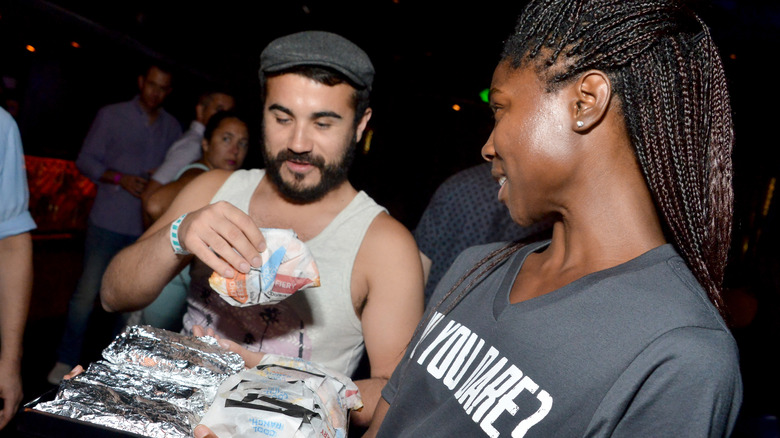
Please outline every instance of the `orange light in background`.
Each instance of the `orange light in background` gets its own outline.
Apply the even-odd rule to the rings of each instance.
[[[737,59],[737,55],[732,53],[733,54],[730,54],[729,58],[733,60],[736,60]]]
[[[80,44],[78,42],[74,41],[73,41],[69,44],[74,48],[80,48]]]
[[[31,52],[31,53],[36,51],[35,47],[29,44],[25,47],[27,51]]]
[[[453,110],[456,111],[460,111],[461,108],[460,105],[456,104],[455,103],[452,107]]]

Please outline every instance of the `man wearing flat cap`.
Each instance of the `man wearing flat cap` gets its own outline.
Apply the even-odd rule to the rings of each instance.
[[[356,381],[365,407],[352,415],[353,424],[368,425],[380,392],[400,358],[423,312],[423,282],[420,258],[411,233],[365,193],[354,188],[346,178],[356,144],[360,140],[370,118],[369,96],[375,71],[366,53],[347,39],[331,33],[308,30],[271,41],[261,54],[260,78],[263,94],[263,153],[266,169],[207,172],[190,183],[178,196],[167,211],[136,243],[119,254],[112,262],[104,278],[101,295],[104,308],[111,311],[137,310],[152,302],[163,287],[178,271],[191,262],[192,283],[184,323],[186,331],[215,334],[246,359],[248,367],[257,363],[265,352],[300,357],[352,376],[365,350],[370,364],[370,378]],[[260,265],[259,252],[266,248],[259,228],[291,228],[310,249],[320,270],[321,286],[300,291],[277,305],[233,307],[208,288],[208,278],[214,271],[228,278]],[[178,225],[178,235],[170,232],[175,221]]]

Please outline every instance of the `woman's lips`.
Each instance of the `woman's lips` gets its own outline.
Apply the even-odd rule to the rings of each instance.
[[[504,188],[507,179],[504,175],[498,179],[498,182],[500,186],[499,190],[497,194],[497,198],[500,202],[501,201]]]

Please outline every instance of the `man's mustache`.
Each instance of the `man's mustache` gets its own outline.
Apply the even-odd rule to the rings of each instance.
[[[293,161],[293,162],[309,164],[321,169],[325,168],[325,161],[323,157],[314,155],[310,152],[298,153],[289,150],[285,150],[280,152],[276,155],[275,160],[278,164],[285,161]]]

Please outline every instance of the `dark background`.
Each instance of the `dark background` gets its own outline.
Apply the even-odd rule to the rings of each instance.
[[[128,99],[136,92],[136,73],[147,57],[161,57],[176,68],[175,88],[165,107],[187,127],[192,118],[195,98],[205,84],[227,83],[234,88],[244,109],[257,115],[257,70],[260,51],[273,38],[296,31],[314,29],[338,32],[364,48],[375,64],[377,73],[373,96],[372,142],[370,152],[359,156],[351,176],[355,184],[388,206],[397,218],[412,228],[436,186],[456,170],[481,161],[479,150],[489,132],[491,120],[487,106],[480,100],[479,92],[488,87],[503,39],[508,35],[524,2],[487,0],[454,6],[446,2],[402,0],[253,2],[233,0],[194,2],[177,0],[155,1],[0,0],[0,74],[16,79],[15,95],[20,103],[19,122],[27,155],[74,159],[96,110],[105,104]],[[735,154],[738,190],[748,192],[738,200],[746,202],[774,171],[776,152],[765,132],[771,124],[760,82],[774,76],[772,54],[780,39],[780,8],[777,1],[761,0],[736,1],[718,0],[693,3],[710,25],[726,62],[734,103],[738,142]],[[36,48],[34,54],[24,49],[28,43]],[[249,164],[255,164],[258,154],[251,155]],[[454,103],[462,106],[460,111],[451,110]]]
[[[491,128],[490,112],[478,93],[488,87],[503,39],[509,34],[524,1],[451,2],[408,0],[324,1],[237,1],[128,0],[90,1],[64,0],[0,0],[0,72],[3,97],[19,102],[18,119],[26,155],[74,160],[97,109],[106,104],[128,99],[135,95],[138,70],[149,57],[161,58],[174,66],[174,89],[165,106],[186,128],[194,114],[195,99],[202,88],[211,84],[230,84],[252,121],[255,135],[259,118],[257,72],[260,50],[275,37],[302,30],[327,30],[342,34],[365,49],[376,67],[370,149],[360,150],[350,176],[355,187],[365,190],[411,230],[437,185],[456,171],[482,161],[479,152]],[[737,141],[734,153],[736,208],[732,258],[729,267],[727,298],[734,316],[731,327],[740,345],[745,385],[744,417],[735,436],[780,436],[775,425],[770,433],[760,431],[778,412],[777,364],[773,350],[778,347],[777,272],[774,189],[780,146],[774,132],[778,125],[775,108],[776,54],[780,38],[780,3],[776,0],[711,0],[692,3],[709,24],[724,59],[732,100]],[[68,239],[51,239],[36,235],[36,281],[27,340],[37,352],[54,349],[40,339],[59,339],[62,313],[80,271],[80,243],[78,231]],[[35,395],[53,362],[53,354],[32,356],[26,351],[26,393]],[[257,141],[246,165],[260,166]]]

